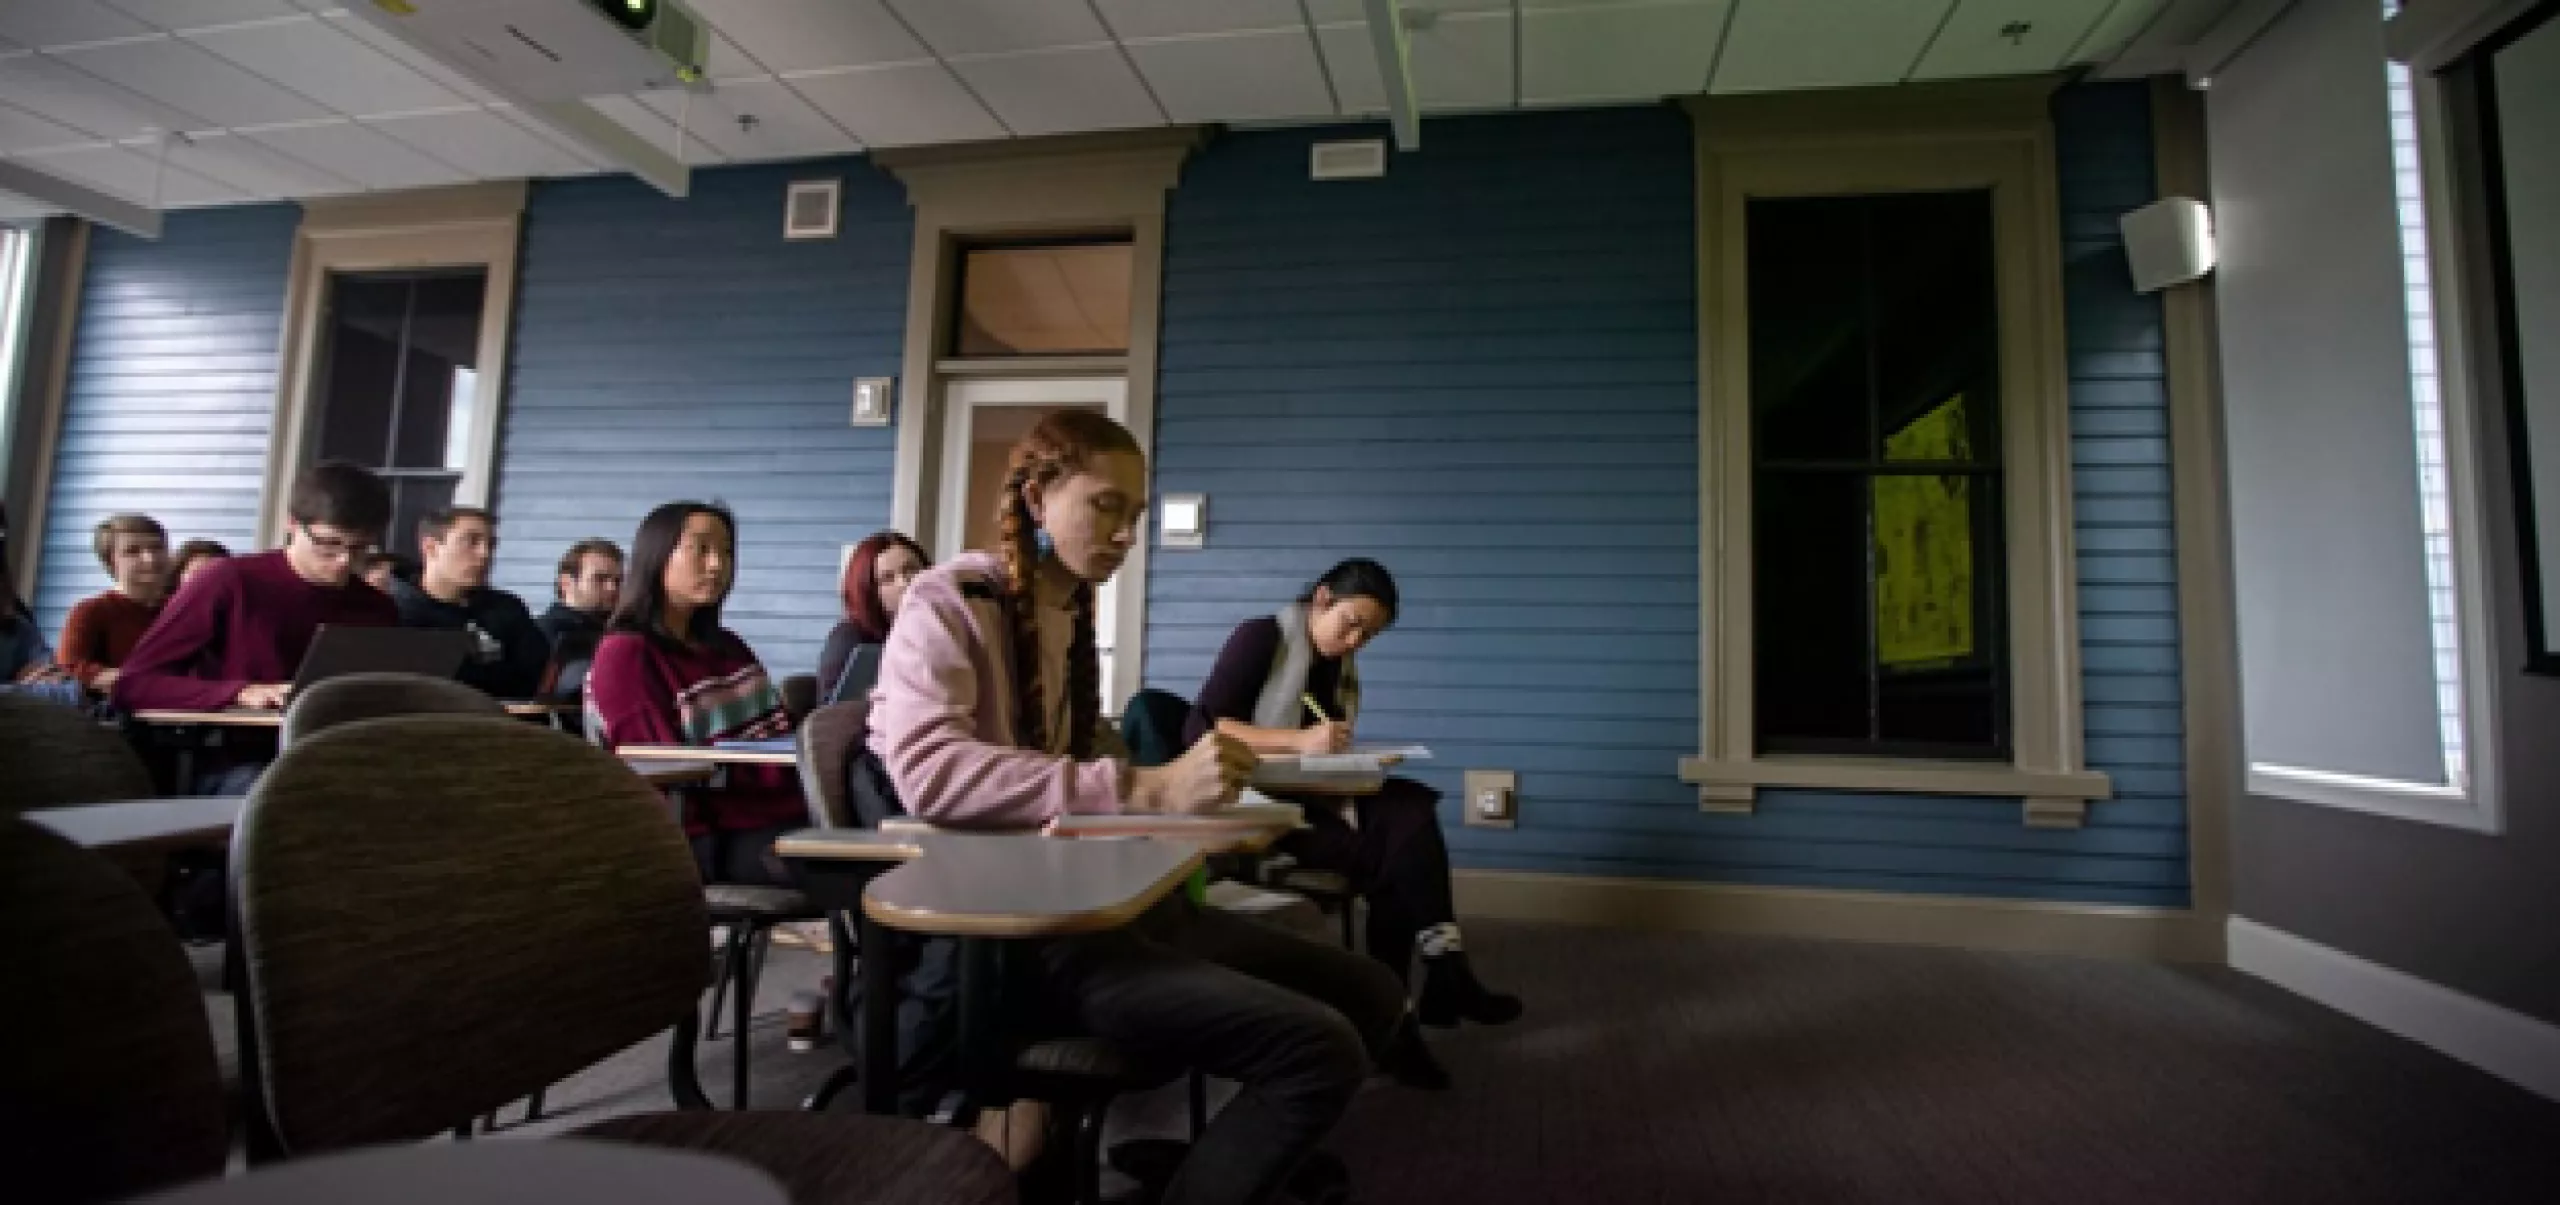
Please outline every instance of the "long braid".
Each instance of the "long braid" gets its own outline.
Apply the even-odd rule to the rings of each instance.
[[[1100,683],[1093,585],[1087,583],[1079,586],[1075,596],[1075,628],[1069,656],[1070,721],[1073,725],[1071,754],[1077,761],[1090,760],[1093,756],[1093,739],[1099,721]]]
[[[1078,760],[1090,760],[1100,716],[1100,674],[1093,585],[1080,584],[1073,597],[1074,628],[1069,651],[1066,691],[1068,733],[1049,733],[1049,716],[1043,695],[1034,579],[1041,555],[1025,490],[1035,484],[1045,489],[1084,467],[1088,457],[1100,453],[1142,454],[1134,436],[1104,415],[1086,410],[1062,410],[1045,415],[1012,450],[997,513],[997,551],[1004,573],[1003,591],[1010,607],[1018,739],[1025,747],[1046,750],[1060,734],[1067,752]]]
[[[1047,749],[1048,737],[1040,671],[1036,602],[1033,596],[1033,576],[1039,555],[1034,539],[1033,524],[1023,492],[1041,452],[1027,440],[1014,453],[1000,497],[997,518],[997,549],[1004,571],[1005,610],[1010,620],[1011,657],[1014,674],[1017,739],[1028,748]]]

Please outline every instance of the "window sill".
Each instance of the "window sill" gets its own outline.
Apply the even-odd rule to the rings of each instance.
[[[2250,794],[2490,834],[2500,833],[2502,827],[2492,807],[2462,787],[2404,782],[2269,764],[2251,764],[2245,785]]]
[[[1765,756],[1747,759],[1686,758],[1680,762],[1680,779],[1698,787],[1702,811],[1746,814],[1753,810],[1759,788],[1770,787],[1906,794],[2012,797],[2022,800],[2022,822],[2033,828],[2080,828],[2087,802],[2112,797],[2112,783],[2105,774],[2092,771],[2035,771],[2004,764],[1929,760]]]

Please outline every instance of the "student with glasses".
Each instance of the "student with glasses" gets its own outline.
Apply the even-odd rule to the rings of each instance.
[[[231,707],[280,708],[314,633],[322,626],[397,626],[400,617],[390,598],[357,576],[392,515],[389,488],[376,475],[356,465],[327,461],[304,472],[291,486],[285,547],[280,550],[213,561],[200,567],[128,657],[111,695],[120,710],[215,710]]]

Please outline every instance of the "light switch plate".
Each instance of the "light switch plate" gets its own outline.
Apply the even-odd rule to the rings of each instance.
[[[1204,493],[1166,494],[1158,498],[1157,519],[1158,542],[1163,548],[1198,549],[1205,546],[1206,515],[1207,503]]]
[[[875,377],[858,379],[854,388],[851,415],[851,424],[858,427],[877,427],[889,425],[891,421],[894,378]]]
[[[1516,827],[1518,803],[1516,773],[1504,770],[1467,770],[1464,775],[1463,815],[1467,826],[1509,829]]]

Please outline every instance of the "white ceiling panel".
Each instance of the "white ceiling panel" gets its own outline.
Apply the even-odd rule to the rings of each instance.
[[[1912,73],[1912,79],[1935,80],[2044,72],[2060,66],[2110,5],[2110,0],[2045,0],[2029,9],[2010,0],[1961,0]]]
[[[1025,136],[1162,125],[1166,118],[1116,46],[1056,50],[956,61],[951,66],[1014,133]]]
[[[1521,15],[1521,100],[1525,105],[1644,99],[1703,91],[1729,11],[1727,0],[1685,1],[1674,3],[1646,3],[1552,9],[1524,9]]]
[[[940,63],[922,63],[795,75],[786,80],[792,89],[872,148],[980,141],[1005,137],[1008,132]]]
[[[37,115],[0,104],[0,155],[33,149],[70,146],[96,141],[92,136]]]
[[[2095,24],[2072,58],[2076,62],[2104,62],[2113,59],[2161,18],[2169,0],[2116,0]]]
[[[1744,0],[1729,27],[1712,91],[1731,93],[1899,83],[1907,76],[1955,0]]]
[[[345,119],[245,132],[248,136],[275,150],[335,175],[359,182],[369,189],[403,189],[468,182],[473,177],[368,127]]]
[[[207,133],[169,144],[170,162],[191,172],[255,197],[274,198],[317,196],[355,191],[362,187],[355,181],[338,177],[281,154],[245,136]]]
[[[586,161],[525,130],[507,119],[476,107],[449,112],[370,119],[363,124],[481,179],[513,179],[586,174],[593,169]]]
[[[1408,56],[1418,102],[1425,110],[1484,110],[1510,107],[1513,103],[1513,16],[1506,12],[1452,15],[1409,33]],[[1386,104],[1373,46],[1365,24],[1328,25],[1318,29],[1320,43],[1345,115],[1384,113]]]
[[[435,83],[343,32],[338,25],[311,16],[293,20],[236,27],[190,35],[190,40],[234,64],[261,75],[344,114],[362,116],[455,107],[469,103],[468,98]]]
[[[894,7],[933,50],[945,56],[991,54],[1058,47],[1091,45],[1108,41],[1110,37],[1088,6],[1078,0],[891,0]]]
[[[672,156],[677,152],[678,134],[676,124],[629,96],[593,97],[588,103],[598,111],[637,135],[662,152]],[[726,163],[728,157],[689,129],[683,139],[683,161],[693,166],[710,166]]]
[[[783,83],[772,81],[744,81],[721,85],[708,94],[691,97],[688,129],[734,161],[763,161],[856,152],[861,145]],[[662,90],[639,98],[663,117],[674,118],[683,104],[679,95]]]
[[[97,41],[154,33],[152,26],[91,0],[0,0],[0,36],[25,46],[44,47]]]
[[[1097,0],[1098,7],[1114,33],[1122,39],[1151,38],[1243,31],[1295,29],[1304,32],[1305,21],[1297,0]]]
[[[720,80],[765,76],[772,73],[771,69],[742,50],[737,44],[715,29],[711,32],[705,57],[704,70],[709,79]]]
[[[0,59],[0,97],[15,106],[98,138],[121,138],[136,135],[148,129],[203,129],[214,124],[106,83],[43,55],[21,55]]]
[[[191,30],[295,14],[306,11],[293,0],[103,0],[106,4],[130,16],[164,29]]]
[[[1274,32],[1127,42],[1128,53],[1174,122],[1273,120],[1334,114],[1335,105],[1308,33],[1302,27]]]
[[[330,115],[326,109],[186,41],[170,37],[62,51],[59,56],[65,63],[219,126],[242,126],[295,121]]]
[[[917,61],[929,58],[931,54],[879,0],[700,0],[692,6],[748,54],[772,72]]]
[[[36,152],[12,157],[21,163],[125,198],[145,206],[171,208],[244,201],[253,199],[237,190],[212,182],[171,164],[163,171],[154,156],[121,146],[103,145],[73,149]]]
[[[408,67],[446,89],[478,102],[493,103],[501,99],[472,80],[361,17],[341,10],[333,10],[324,17],[338,30]]]
[[[1403,0],[1399,7],[1406,13],[1426,18],[1436,14],[1458,12],[1491,12],[1506,11],[1513,7],[1511,0]],[[1365,21],[1366,9],[1364,0],[1308,0],[1308,9],[1314,20],[1321,24]]]

